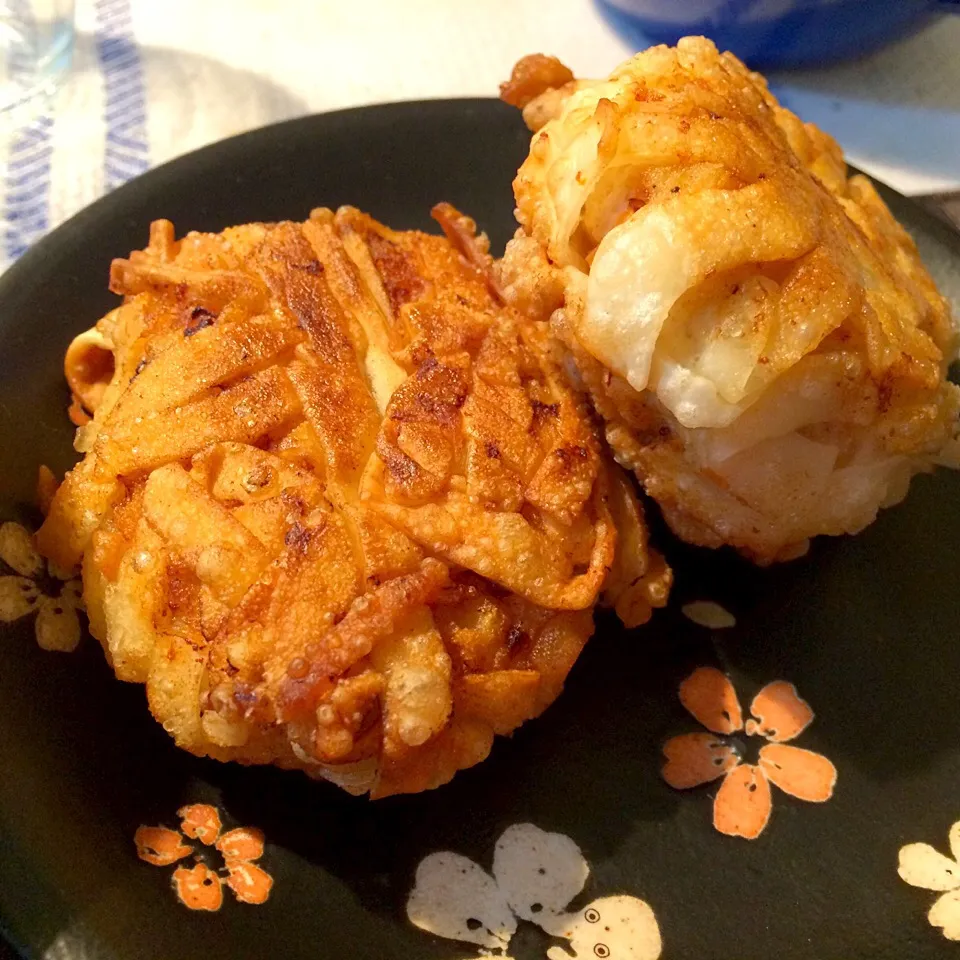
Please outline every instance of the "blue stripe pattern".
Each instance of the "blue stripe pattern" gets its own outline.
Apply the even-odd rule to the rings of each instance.
[[[51,129],[54,122],[48,117],[41,117],[18,131],[10,146],[5,183],[5,212],[4,255],[9,261],[17,258],[49,229],[49,200],[51,157]]]
[[[105,189],[111,190],[149,169],[149,153],[146,128],[146,95],[141,57],[133,34],[130,0],[96,0],[96,52],[104,78],[106,134],[104,180]]]
[[[48,117],[41,117],[20,128],[13,136],[9,145],[4,184],[4,205],[5,225],[3,239],[3,255],[8,260],[14,260],[49,229],[49,197],[51,162],[51,130],[54,122]],[[8,9],[29,39],[24,45],[15,44],[8,63],[11,82],[17,83],[20,78],[27,84],[34,67],[31,56],[30,34],[35,28],[30,6],[22,0],[11,0]]]

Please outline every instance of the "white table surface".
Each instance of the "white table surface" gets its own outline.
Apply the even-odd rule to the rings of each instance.
[[[150,70],[175,71],[181,83],[155,111],[157,158],[278,117],[374,102],[430,97],[494,95],[518,57],[535,50],[556,54],[580,76],[600,76],[634,51],[604,21],[588,0],[297,0],[133,0],[134,20]],[[770,77],[787,104],[838,137],[854,163],[862,164],[903,191],[919,192],[960,185],[960,17],[946,17],[923,32],[859,62],[819,71],[806,71]],[[216,102],[237,86],[250,99],[231,115]],[[164,142],[164,133],[176,126],[177,140]],[[176,125],[170,113],[179,112],[185,123]]]

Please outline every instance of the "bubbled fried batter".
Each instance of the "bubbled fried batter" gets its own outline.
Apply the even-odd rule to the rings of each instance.
[[[486,244],[469,219],[443,204],[436,214],[449,238],[390,230],[355,209],[316,210],[305,223],[255,224],[176,240],[169,222],[154,223],[148,247],[112,264],[111,287],[125,302],[75,341],[65,363],[76,403],[93,419],[78,430],[77,447],[86,455],[58,489],[37,540],[45,554],[65,566],[81,563],[90,624],[119,678],[145,684],[151,710],[182,748],[214,758],[299,768],[356,792],[382,796],[434,787],[488,755],[494,735],[507,733],[551,704],[592,629],[592,607],[603,589],[628,623],[641,623],[664,601],[670,573],[649,551],[638,503],[605,461],[589,419],[552,358],[544,331],[522,320],[499,301]]]

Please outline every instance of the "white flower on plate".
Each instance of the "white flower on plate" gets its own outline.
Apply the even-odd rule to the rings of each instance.
[[[492,876],[467,857],[447,851],[430,854],[418,866],[414,889],[407,903],[408,919],[420,928],[440,936],[478,945],[481,956],[496,956],[505,960],[520,919],[534,923],[548,934],[568,941],[569,950],[555,945],[546,952],[549,960],[596,957],[623,960],[657,960],[661,952],[661,939],[655,915],[647,902],[625,894],[597,899],[581,909],[568,912],[569,903],[583,888],[590,870],[577,845],[565,835],[546,832],[531,824],[519,824],[506,829],[495,846]]]
[[[947,939],[960,942],[960,820],[952,825],[949,832],[949,846],[953,855],[952,859],[942,854],[927,843],[912,843],[900,848],[898,872],[899,876],[910,885],[933,891],[942,892],[942,896],[936,900],[927,915],[931,925],[940,928]]]
[[[700,626],[710,629],[726,629],[736,626],[736,618],[723,607],[712,601],[698,600],[684,604],[681,608],[681,612],[687,619]]]
[[[72,652],[79,643],[81,632],[76,610],[83,608],[81,584],[74,571],[62,571],[53,564],[47,565],[37,551],[30,533],[20,523],[6,522],[0,525],[0,560],[15,573],[10,575],[0,575],[0,623],[11,623],[36,611],[35,634],[38,645],[44,650],[66,652]]]

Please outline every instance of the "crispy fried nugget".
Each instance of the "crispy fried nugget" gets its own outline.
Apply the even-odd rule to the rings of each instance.
[[[537,131],[514,185],[521,231],[508,248],[498,276],[510,300],[532,316],[552,318],[601,417],[616,457],[638,476],[682,538],[709,546],[731,544],[762,563],[795,556],[815,534],[856,533],[905,494],[912,475],[954,455],[960,391],[945,380],[957,337],[948,306],[921,263],[915,247],[865,177],[849,178],[836,142],[778,105],[762,78],[703,38],[685,38],[676,48],[654,47],[619,66],[605,81],[574,81],[539,59],[514,71],[525,118]]]
[[[37,540],[44,554],[66,566],[81,563],[90,625],[120,679],[146,684],[150,709],[181,747],[201,755],[303,769],[355,792],[379,796],[432,788],[488,755],[494,734],[507,734],[552,703],[592,629],[592,608],[603,586],[626,623],[642,623],[666,598],[670,573],[648,550],[642,516],[630,490],[605,462],[589,420],[550,354],[545,332],[503,307],[496,295],[484,240],[469,220],[443,205],[435,213],[450,238],[390,231],[355,209],[317,210],[306,223],[256,224],[175,240],[170,222],[152,224],[149,247],[113,264],[110,284],[125,302],[72,344],[65,362],[76,405],[93,415],[76,436],[84,458],[60,486]]]

